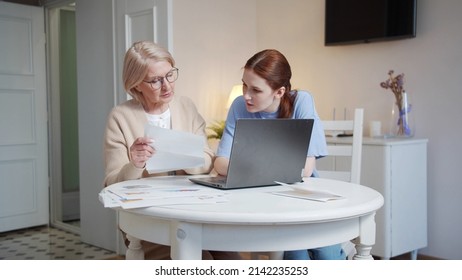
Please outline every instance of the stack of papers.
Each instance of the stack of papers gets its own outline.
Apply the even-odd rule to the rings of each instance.
[[[99,194],[99,198],[106,208],[118,208],[129,209],[145,207],[176,205],[199,204],[210,204],[228,202],[227,193],[219,190],[199,186],[177,187],[179,186],[165,187],[154,186],[146,184],[147,185],[122,185],[118,187],[112,187],[103,189]]]

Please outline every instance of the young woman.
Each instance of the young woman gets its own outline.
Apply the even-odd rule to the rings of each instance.
[[[242,79],[243,85],[243,95],[236,98],[229,110],[223,135],[219,145],[216,158],[214,162],[214,169],[219,174],[226,176],[236,120],[240,118],[262,118],[266,119],[275,118],[315,119],[310,144],[306,160],[304,177],[316,176],[315,163],[316,158],[327,155],[325,135],[319,117],[315,109],[313,97],[306,91],[291,90],[291,68],[286,58],[278,50],[262,50],[250,58],[245,65]],[[316,249],[293,251],[285,252],[284,259],[346,259],[340,244]]]

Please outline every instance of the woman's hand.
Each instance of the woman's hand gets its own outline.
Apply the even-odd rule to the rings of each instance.
[[[220,175],[226,176],[227,174],[228,167],[229,163],[229,159],[224,157],[217,157],[214,162],[214,170]]]
[[[315,160],[316,160],[314,156],[308,156],[306,159],[305,167],[303,177],[311,177],[312,174],[316,164]]]
[[[138,137],[134,142],[130,148],[130,160],[135,167],[140,168],[144,168],[147,160],[152,156],[155,152],[154,148],[149,145],[154,142],[153,141],[153,140],[149,138],[145,137]]]

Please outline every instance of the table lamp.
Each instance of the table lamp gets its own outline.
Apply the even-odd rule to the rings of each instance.
[[[228,101],[226,107],[226,109],[229,109],[231,107],[232,103],[236,97],[243,94],[242,84],[238,84],[240,85],[234,85],[229,95]]]

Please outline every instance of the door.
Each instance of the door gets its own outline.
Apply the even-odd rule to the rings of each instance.
[[[44,13],[42,8],[9,3],[1,1],[0,6],[0,179],[0,232],[47,224],[49,220],[48,160],[47,109],[45,51]]]
[[[169,40],[169,31],[168,20],[170,8],[169,7],[169,0],[140,0],[136,1],[121,0],[117,0],[115,11],[116,34],[117,66],[117,77],[121,79],[122,75],[123,58],[126,51],[134,42],[142,40],[150,40],[159,44],[171,51],[171,43]],[[119,83],[117,104],[126,101],[129,95],[125,93],[122,82]]]

